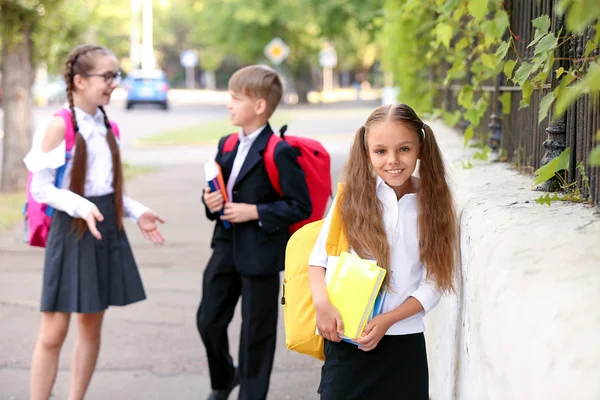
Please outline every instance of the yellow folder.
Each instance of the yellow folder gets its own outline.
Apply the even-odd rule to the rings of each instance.
[[[383,282],[386,271],[371,261],[365,260],[346,252],[342,252],[334,270],[326,281],[328,294],[331,302],[340,312],[344,328],[343,338],[352,339],[359,338],[370,317],[375,301]]]

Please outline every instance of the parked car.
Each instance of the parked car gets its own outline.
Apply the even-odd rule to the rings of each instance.
[[[168,96],[169,86],[164,72],[160,70],[135,70],[130,72],[124,82],[124,87],[127,93],[126,100],[126,107],[129,111],[134,105],[141,104],[154,104],[158,105],[166,111],[169,107]]]

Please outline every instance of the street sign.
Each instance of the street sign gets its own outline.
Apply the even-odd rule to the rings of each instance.
[[[264,50],[265,55],[273,64],[278,65],[286,59],[290,55],[290,50],[286,43],[278,37],[276,37],[269,42],[266,46]]]
[[[332,45],[328,45],[322,49],[319,53],[319,63],[322,68],[335,68],[337,64],[337,54],[334,47]]]
[[[180,57],[181,65],[186,68],[193,68],[197,66],[198,60],[197,56],[195,52],[191,50],[186,50],[181,53]]]

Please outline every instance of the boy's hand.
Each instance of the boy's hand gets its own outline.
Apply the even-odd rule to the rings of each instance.
[[[224,207],[224,213],[221,217],[222,220],[226,220],[232,223],[240,223],[247,222],[253,220],[258,220],[259,217],[258,214],[257,206],[253,204],[241,203],[235,203],[227,202]]]
[[[369,322],[363,331],[362,336],[354,341],[360,345],[359,348],[364,351],[369,351],[374,349],[385,334],[391,326],[391,322],[388,317],[384,314],[378,315]]]
[[[204,191],[203,199],[208,209],[213,213],[219,212],[222,208],[224,202],[223,197],[220,191],[211,192],[211,189],[207,186]]]

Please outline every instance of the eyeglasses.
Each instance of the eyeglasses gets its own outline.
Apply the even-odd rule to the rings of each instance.
[[[114,82],[116,82],[118,86],[121,80],[121,72],[119,71],[115,72],[113,71],[109,71],[101,74],[85,74],[86,77],[90,77],[95,76],[102,77],[106,83],[110,85]]]

